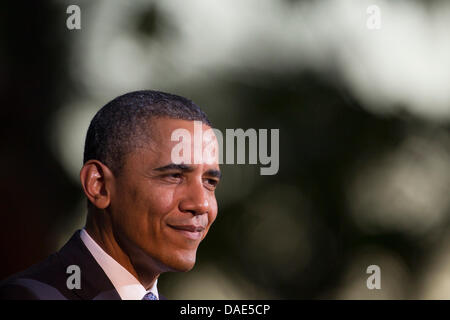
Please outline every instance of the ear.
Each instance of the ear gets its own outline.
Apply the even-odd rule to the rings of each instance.
[[[83,189],[86,196],[92,204],[96,207],[100,209],[104,209],[108,207],[110,203],[111,189],[114,176],[110,169],[105,165],[99,161],[95,160],[90,160],[85,163],[80,172],[80,178]]]

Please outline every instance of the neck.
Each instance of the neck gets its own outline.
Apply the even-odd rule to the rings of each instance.
[[[160,273],[154,270],[151,266],[139,264],[137,261],[142,261],[142,259],[133,259],[132,255],[120,245],[115,235],[112,223],[111,222],[109,214],[106,212],[89,212],[85,228],[88,233],[99,246],[109,255],[129,272],[148,290],[153,286]]]

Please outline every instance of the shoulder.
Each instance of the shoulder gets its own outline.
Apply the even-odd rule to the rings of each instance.
[[[3,300],[68,300],[58,289],[47,284],[43,282],[33,279],[19,278],[12,281],[6,283],[0,286],[0,299]]]
[[[11,276],[0,283],[0,299],[22,299],[27,300],[50,299],[65,299],[59,288],[65,284],[65,274],[63,269],[58,260],[57,254],[53,254],[43,261],[34,265],[27,269]]]
[[[36,264],[24,271],[14,275],[0,283],[0,291],[2,299],[41,299],[45,300],[66,299],[73,300],[110,299],[119,300],[120,296],[107,276],[85,245],[80,237],[80,231],[78,230],[61,249],[40,263]]]
[[[39,300],[39,296],[34,292],[28,288],[24,286],[15,284],[16,283],[11,283],[7,282],[9,283],[5,283],[0,286],[0,300]]]

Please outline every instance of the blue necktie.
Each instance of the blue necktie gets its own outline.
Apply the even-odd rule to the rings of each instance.
[[[144,300],[158,300],[158,299],[155,294],[151,293],[153,292],[149,292],[141,299]]]

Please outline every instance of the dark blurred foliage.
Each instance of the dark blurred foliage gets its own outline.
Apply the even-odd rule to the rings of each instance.
[[[53,249],[55,221],[71,209],[80,195],[79,187],[75,185],[69,180],[60,163],[51,152],[47,141],[49,116],[57,107],[66,93],[70,93],[70,83],[65,71],[67,62],[66,40],[70,40],[70,35],[65,28],[59,27],[65,23],[64,8],[39,2],[16,2],[10,1],[1,3],[1,70],[0,74],[1,124],[1,195],[0,210],[2,217],[0,245],[2,254],[1,278],[26,267],[44,257]]]
[[[321,297],[339,283],[341,274],[351,261],[353,252],[367,245],[376,244],[401,256],[412,271],[420,271],[422,261],[427,252],[427,247],[403,234],[386,232],[375,235],[366,234],[357,227],[349,215],[344,191],[357,161],[387,152],[396,148],[404,138],[407,126],[414,125],[414,120],[402,120],[392,117],[377,117],[362,109],[347,91],[332,81],[327,76],[304,72],[300,74],[279,75],[255,73],[227,74],[220,82],[220,89],[237,98],[240,112],[240,119],[220,119],[218,128],[223,132],[230,123],[237,128],[280,128],[280,169],[276,176],[259,176],[258,171],[254,170],[254,187],[250,195],[230,206],[220,203],[220,189],[218,195],[220,209],[218,218],[204,246],[199,249],[198,261],[213,261],[233,276],[242,276],[259,285],[276,297],[308,299]],[[277,218],[283,210],[301,218],[309,230],[301,229],[297,232],[306,232],[306,237],[288,239],[286,245],[295,247],[302,244],[295,242],[305,239],[311,253],[306,263],[302,264],[302,249],[296,254],[288,253],[289,257],[284,263],[273,259],[270,251],[264,252],[271,241],[278,242],[281,235],[275,225],[255,243],[249,244],[248,234],[262,221],[261,215],[275,216],[272,222],[277,223]],[[224,164],[222,169],[225,173],[222,184],[226,183],[227,173],[236,169],[235,165]],[[240,192],[240,185],[232,185],[234,192]],[[307,199],[308,208],[300,201],[303,196]],[[263,214],[254,212],[253,207],[263,210]]]

